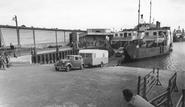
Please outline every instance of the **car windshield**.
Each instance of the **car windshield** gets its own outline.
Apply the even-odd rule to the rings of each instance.
[[[70,60],[75,58],[73,57],[75,56],[66,56],[65,59],[70,59]]]
[[[123,49],[123,47],[121,47],[117,50],[120,51],[124,50]]]

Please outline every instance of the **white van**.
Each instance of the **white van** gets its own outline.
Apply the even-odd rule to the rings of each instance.
[[[108,55],[108,51],[106,50],[92,49],[83,49],[85,50],[80,50],[79,53],[83,58],[85,66],[86,65],[91,66],[100,65],[102,68],[103,64],[107,64],[108,62],[108,57],[109,59]]]

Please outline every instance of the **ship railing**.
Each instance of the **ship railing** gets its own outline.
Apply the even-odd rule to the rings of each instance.
[[[159,80],[159,68],[153,68],[153,71],[152,71],[143,77],[139,76],[138,79],[137,94],[141,96],[145,99],[148,100],[147,97],[153,89],[155,86],[162,86],[161,82]]]
[[[149,101],[149,102],[155,106],[156,107],[173,107],[173,104],[171,96],[173,92],[178,92],[177,84],[176,83],[177,73],[174,73],[174,74],[169,80],[167,89],[162,93],[156,97]]]

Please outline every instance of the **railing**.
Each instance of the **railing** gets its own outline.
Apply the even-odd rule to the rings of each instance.
[[[66,55],[77,55],[79,50],[75,50],[69,49],[71,50],[65,50],[57,52],[59,53],[55,52],[48,52],[40,54],[35,54],[37,55],[33,54],[32,57],[32,62],[35,63],[40,63],[44,64],[49,63],[55,63],[57,60],[64,59]]]
[[[1,54],[3,54],[1,53],[6,54],[10,56],[20,56],[21,48],[12,49],[6,48],[1,48],[0,51]]]
[[[167,91],[165,91],[161,94],[149,101],[149,102],[155,106],[156,107],[173,107],[173,103],[171,97],[172,93],[174,92],[178,92],[178,89],[176,83],[177,73],[176,73],[169,79],[168,88],[165,90]]]
[[[137,94],[139,95],[145,99],[148,100],[147,97],[154,87],[154,86],[158,85],[156,86],[162,86],[161,82],[159,80],[159,69],[157,68],[158,69],[153,68],[153,71],[152,71],[142,78],[141,77],[140,75],[138,78],[138,79]]]
[[[176,107],[185,107],[185,89],[182,89],[182,94],[179,99],[178,104],[177,102]]]

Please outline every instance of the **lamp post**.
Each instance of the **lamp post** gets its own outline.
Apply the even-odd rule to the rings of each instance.
[[[34,63],[37,63],[38,62],[37,55],[36,43],[35,36],[35,31],[33,26],[32,25],[33,35],[33,40],[34,46],[32,50],[31,48],[31,51],[33,55],[34,59]]]
[[[58,62],[59,58],[59,48],[58,44],[57,31],[57,27],[55,31],[56,41],[56,59]]]
[[[20,46],[20,38],[18,25],[17,16],[15,15],[12,20],[15,21],[16,25],[17,35],[18,46]]]

